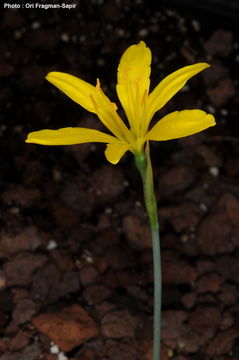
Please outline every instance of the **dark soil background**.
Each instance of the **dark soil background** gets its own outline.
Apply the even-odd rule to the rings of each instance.
[[[115,90],[117,66],[121,55],[129,45],[144,40],[153,52],[152,75],[152,87],[166,75],[182,66],[200,61],[209,61],[212,67],[189,81],[183,90],[172,99],[159,116],[169,111],[199,108],[215,114],[217,126],[197,135],[176,141],[152,143],[151,149],[161,228],[163,268],[163,295],[162,360],[234,360],[239,358],[239,96],[238,88],[239,46],[235,20],[195,11],[191,8],[153,5],[145,1],[128,1],[80,0],[75,10],[4,9],[0,19],[0,119],[0,203],[0,334],[0,360],[91,360],[151,360],[153,295],[152,251],[140,180],[131,155],[127,154],[116,167],[106,162],[104,155],[105,145],[92,144],[64,147],[45,147],[23,143],[29,131],[80,125],[104,130],[98,119],[73,102],[44,80],[45,75],[52,70],[68,72],[94,84],[99,77],[103,87],[112,100],[118,103]]]

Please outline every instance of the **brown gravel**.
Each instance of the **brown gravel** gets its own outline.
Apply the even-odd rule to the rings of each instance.
[[[175,110],[199,108],[215,114],[217,126],[200,134],[183,139],[151,144],[161,237],[163,277],[162,351],[161,360],[238,360],[238,354],[239,215],[238,77],[238,32],[231,21],[222,21],[215,14],[211,16],[188,9],[168,9],[159,2],[153,5],[144,1],[91,1],[79,1],[76,10],[46,10],[30,9],[4,10],[0,18],[1,41],[0,46],[0,103],[1,107],[0,138],[0,184],[1,190],[0,205],[0,360],[103,360],[152,360],[153,273],[152,262],[152,249],[140,178],[134,165],[132,154],[127,153],[116,167],[107,163],[104,156],[105,145],[89,143],[70,147],[44,147],[23,143],[27,133],[38,129],[78,126],[105,131],[103,124],[44,80],[49,71],[68,72],[94,84],[99,77],[103,89],[122,112],[115,92],[116,70],[121,53],[130,45],[144,39],[153,52],[152,88],[166,75],[180,67],[201,61],[209,62],[211,67],[188,82],[187,86],[172,99],[155,119]]]
[[[98,330],[93,320],[89,315],[83,308],[78,305],[72,305],[71,307],[63,308],[56,312],[48,313],[43,313],[39,315],[33,319],[33,325],[41,332],[49,337],[56,344],[64,351],[68,351],[90,339],[98,335]]]

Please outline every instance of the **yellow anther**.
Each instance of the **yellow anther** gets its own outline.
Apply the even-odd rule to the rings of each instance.
[[[101,87],[99,78],[97,78],[96,89],[97,90],[99,91]]]
[[[117,103],[111,102],[111,105],[116,112],[118,109],[117,105],[115,104]]]

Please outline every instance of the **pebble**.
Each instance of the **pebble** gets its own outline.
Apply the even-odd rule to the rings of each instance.
[[[202,212],[207,212],[208,210],[208,208],[206,204],[202,202],[199,204],[200,210],[204,211]]]
[[[151,235],[150,230],[147,223],[146,223],[142,221],[137,217],[132,215],[128,215],[123,218],[122,227],[125,234],[126,239],[128,243],[134,250],[141,251],[145,249],[146,248],[151,248],[152,246]]]
[[[196,270],[193,266],[188,264],[182,260],[177,258],[173,253],[169,252],[168,251],[166,256],[166,253],[162,258],[162,264],[163,280],[165,284],[190,284],[196,280],[197,274]]]
[[[19,301],[18,301],[16,306],[12,314],[12,318],[15,324],[18,325],[23,324],[31,320],[32,316],[35,315],[35,314],[37,310],[35,303],[29,298],[24,298]]]
[[[148,34],[148,29],[144,28],[145,29],[140,29],[138,33],[139,37],[146,37]]]
[[[3,272],[2,271],[1,269],[0,271],[0,290],[4,289],[6,285],[6,278]]]
[[[99,200],[102,201],[107,201],[107,202],[114,199],[125,191],[125,187],[124,184],[125,180],[122,172],[119,168],[106,166],[107,165],[103,165],[93,173],[93,185],[97,194],[99,195]]]
[[[0,253],[2,256],[7,255],[12,255],[20,252],[29,250],[32,251],[36,250],[41,244],[42,242],[41,236],[39,233],[38,229],[34,226],[30,226],[30,227],[25,228],[22,232],[14,236],[12,236],[8,234],[2,234],[0,237]]]
[[[228,110],[226,109],[221,109],[220,111],[223,116],[227,116],[228,114]]]
[[[82,296],[90,306],[91,305],[98,303],[99,303],[111,297],[111,290],[107,287],[103,285],[91,285],[84,289]]]
[[[209,167],[209,170],[208,170],[210,174],[214,177],[218,177],[219,173],[219,168],[215,166],[213,166]]]
[[[232,32],[223,30],[221,29],[217,29],[219,30],[215,30],[207,41],[204,46],[205,51],[210,55],[214,56],[219,55],[217,56],[222,56],[224,57],[229,55],[232,50],[233,46],[233,36]]]
[[[204,293],[209,292],[216,293],[220,290],[222,283],[223,285],[224,280],[223,276],[220,275],[215,273],[207,273],[207,274],[199,278],[196,282],[195,286],[197,290],[198,293]]]
[[[32,30],[33,28],[34,30],[39,28],[40,26],[41,28],[41,23],[37,21],[34,21],[31,26],[32,26]]]
[[[118,246],[113,246],[106,249],[105,257],[108,263],[112,269],[116,270],[120,269],[124,269],[131,266],[133,263],[131,260],[130,255],[123,251],[123,249]]]
[[[58,360],[68,360],[68,358],[63,352],[59,352],[61,353],[58,353]]]
[[[231,78],[224,78],[217,83],[215,87],[209,88],[207,91],[209,98],[212,103],[216,108],[220,108],[221,106],[225,106],[231,98],[233,98],[236,93],[235,85],[234,84]]]
[[[228,306],[236,304],[238,300],[239,295],[236,286],[229,283],[225,283],[225,284],[221,286],[220,292],[218,295],[218,297],[222,303]]]
[[[97,336],[99,333],[95,323],[88,313],[79,305],[70,305],[72,306],[65,307],[54,312],[42,313],[33,319],[33,325],[42,333],[48,336],[62,351],[67,352],[71,350],[76,347],[81,345],[88,340]]]
[[[92,284],[96,281],[99,276],[99,273],[97,269],[93,266],[87,266],[82,268],[79,275],[80,279],[81,282],[83,286],[87,286]]]
[[[18,332],[11,340],[10,345],[11,350],[18,351],[16,350],[21,350],[27,347],[27,345],[29,345],[31,338],[31,333],[23,330],[23,331]]]
[[[162,314],[162,335],[161,333],[162,340],[167,339],[167,340],[172,339],[177,339],[180,335],[181,329],[183,324],[187,319],[187,315],[185,311],[179,310],[167,310],[169,311],[164,311]]]
[[[196,241],[199,248],[202,253],[206,255],[213,256],[217,254],[227,253],[232,251],[236,249],[239,245],[239,202],[236,197],[230,194],[223,194],[208,217],[203,220],[199,226],[196,236]]]
[[[197,297],[195,293],[188,293],[184,294],[181,300],[184,306],[188,309],[190,309],[194,307],[196,303]]]
[[[23,253],[17,257],[10,260],[3,265],[3,272],[6,277],[6,286],[25,286],[31,284],[33,274],[38,268],[42,267],[47,260],[47,256],[39,254],[36,255],[27,253]]]
[[[193,27],[196,32],[200,32],[201,30],[201,26],[199,21],[195,19],[192,19],[191,22]]]
[[[233,344],[235,340],[239,338],[238,329],[233,327],[232,328],[225,331],[219,332],[209,343],[206,350],[206,353],[210,356],[214,358],[219,358],[217,357],[223,354],[227,355],[231,349]]]
[[[193,172],[192,168],[183,166],[177,166],[163,173],[159,179],[159,192],[162,197],[168,197],[174,195],[179,192],[181,192],[185,190],[190,186],[191,186],[195,179],[195,176]]]
[[[198,208],[194,203],[190,202],[183,202],[182,204],[174,206],[162,207],[160,207],[158,212],[159,216],[159,217],[163,223],[166,222],[171,224],[173,228],[177,233],[181,233],[182,231],[187,230],[194,227],[198,224],[200,218]]]
[[[221,323],[222,318],[221,317],[221,313],[219,309],[219,308],[214,307],[210,306],[198,306],[197,308],[190,313],[189,323],[192,330],[200,334],[202,334],[207,331],[214,330],[218,329]]]
[[[50,348],[50,353],[53,354],[58,354],[59,352],[60,351],[58,346],[54,344],[52,344]]]
[[[70,181],[66,182],[62,190],[60,197],[62,202],[69,207],[77,211],[78,215],[89,215],[92,213],[94,204],[96,200],[95,195],[87,183],[87,188],[79,185],[79,184],[85,183],[85,179],[75,178]],[[63,219],[67,216],[67,212],[64,211],[64,213],[60,214]],[[56,207],[56,211],[58,210]]]
[[[41,357],[41,350],[40,350],[38,341],[34,341],[33,343],[27,346],[19,352],[17,351],[18,352],[11,351],[11,353],[7,351],[7,352],[0,357],[0,360],[33,360],[40,359]]]
[[[61,40],[64,42],[69,42],[70,40],[70,38],[68,34],[66,33],[62,33],[61,36]]]
[[[116,310],[118,311],[113,311],[106,314],[103,318],[101,322],[101,331],[103,335],[104,336],[108,338],[118,339],[130,337],[134,337],[136,328],[137,328],[138,322],[136,318],[132,315],[130,313],[128,310]]]
[[[46,248],[48,251],[51,251],[57,248],[58,244],[57,243],[54,239],[50,240],[49,241],[47,245]]]
[[[138,359],[138,355],[137,351],[132,345],[124,344],[119,344],[111,346],[108,352],[108,359],[111,360],[136,360]]]
[[[198,144],[200,145],[197,145],[195,150],[196,150],[197,155],[199,155],[203,160],[205,164],[206,165],[210,167],[208,168],[212,168],[216,167],[217,168],[222,165],[222,160],[220,156],[210,147],[202,144]]]
[[[214,115],[215,115],[216,111],[214,107],[211,105],[207,105],[207,107],[206,107],[208,112]]]

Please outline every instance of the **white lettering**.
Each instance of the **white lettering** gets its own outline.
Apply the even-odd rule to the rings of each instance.
[[[3,3],[4,9],[18,9],[22,8],[29,9],[46,9],[44,10],[53,9],[69,9],[67,10],[75,9],[77,5],[77,2],[70,4],[64,2],[60,4],[50,4],[52,3],[47,4],[35,2],[31,3],[23,3],[25,4],[17,3],[9,3],[5,2]]]
[[[11,9],[19,9],[21,7],[20,4],[15,3],[13,4],[8,3],[4,3],[4,8]]]
[[[75,8],[76,8],[76,4],[70,4],[62,3],[62,8],[65,9],[63,8],[68,9],[70,9],[68,10]]]
[[[25,8],[34,8],[34,3],[26,3],[25,6]]]
[[[44,4],[36,3],[35,6],[37,8],[46,9],[44,10],[52,9],[56,9],[61,8],[61,5],[59,4]]]

